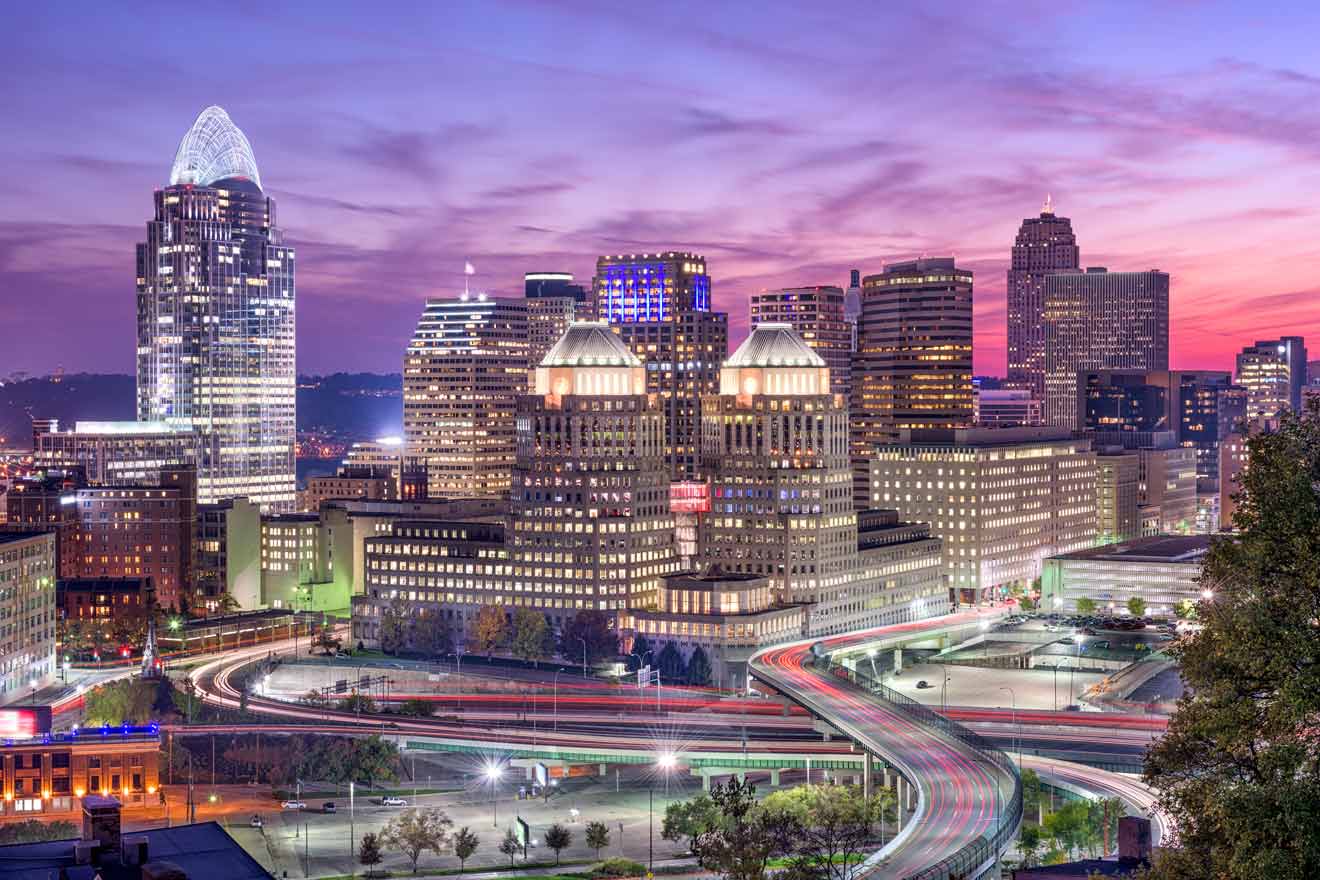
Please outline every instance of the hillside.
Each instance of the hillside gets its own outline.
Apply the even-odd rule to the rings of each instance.
[[[68,427],[78,420],[132,420],[135,413],[135,380],[133,376],[113,374],[73,374],[57,380],[47,376],[0,384],[0,439],[0,445],[26,448],[29,444],[31,418],[57,418]],[[315,430],[351,439],[359,439],[401,433],[401,377],[397,375],[335,373],[330,376],[298,377],[298,430]]]

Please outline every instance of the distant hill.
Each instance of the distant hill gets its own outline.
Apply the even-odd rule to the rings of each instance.
[[[46,377],[0,383],[0,438],[7,438],[0,445],[28,447],[32,418],[57,418],[67,427],[79,420],[132,420],[135,416],[135,377],[116,374],[72,374],[58,379]],[[300,430],[316,429],[354,439],[401,433],[402,419],[400,374],[338,373],[327,377],[305,376],[298,379],[298,426]]]

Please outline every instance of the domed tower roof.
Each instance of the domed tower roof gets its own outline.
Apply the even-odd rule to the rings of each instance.
[[[228,178],[248,180],[260,188],[261,184],[257,164],[250,144],[245,136],[221,107],[212,105],[201,112],[179,144],[170,173],[169,185],[186,184],[208,186]]]
[[[585,367],[600,366],[623,367],[641,367],[642,363],[617,334],[612,331],[607,322],[572,322],[559,340],[547,353],[539,365],[546,367]]]
[[[749,367],[809,367],[818,368],[827,366],[824,360],[807,344],[789,323],[764,323],[756,326],[734,353],[725,361],[725,366],[742,368]]]

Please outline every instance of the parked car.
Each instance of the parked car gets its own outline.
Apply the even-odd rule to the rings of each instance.
[[[281,803],[282,809],[293,810],[302,810],[306,808],[306,803],[298,800],[286,800]]]
[[[1069,637],[1065,637],[1059,640],[1060,644],[1068,645],[1072,645],[1076,644],[1076,640],[1070,636]]]
[[[250,820],[250,827],[259,829],[263,828],[264,823],[260,815],[254,814]]]
[[[926,680],[919,680],[916,685],[917,689],[928,689],[932,687]]]
[[[1111,642],[1108,640],[1103,640],[1092,643],[1091,647],[1095,649],[1109,649],[1111,646]]]
[[[1098,631],[1092,627],[1088,626],[1087,627],[1083,627],[1081,631],[1083,635],[1093,636],[1098,634]]]
[[[382,798],[381,802],[383,806],[392,807],[400,807],[407,806],[407,802],[405,798],[394,796],[387,796]]]
[[[323,802],[322,809],[322,813],[336,813],[336,806],[335,802],[331,801]]]

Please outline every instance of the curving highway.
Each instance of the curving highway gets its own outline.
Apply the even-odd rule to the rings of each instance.
[[[908,634],[979,620],[974,614],[957,614],[909,624],[902,624],[837,637],[802,641],[758,652],[749,665],[753,676],[828,722],[867,751],[885,758],[918,788],[919,804],[913,820],[888,850],[885,874],[897,877],[944,878],[955,870],[977,877],[995,855],[989,847],[977,848],[977,844],[1006,824],[1010,838],[1020,819],[1020,787],[1014,774],[980,750],[929,721],[920,713],[885,699],[813,662],[817,652],[830,652],[901,634]]]

